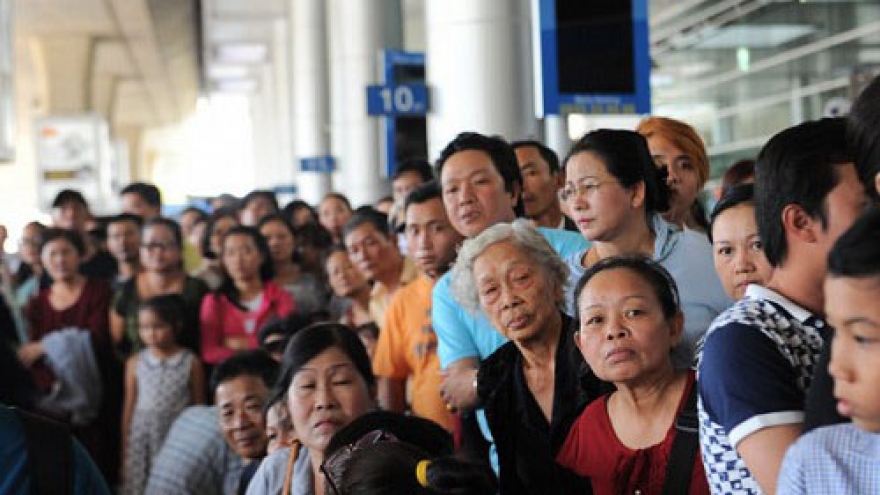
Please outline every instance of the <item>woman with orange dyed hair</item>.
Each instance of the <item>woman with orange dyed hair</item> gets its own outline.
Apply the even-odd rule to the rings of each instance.
[[[705,146],[702,139],[690,125],[674,119],[662,117],[648,117],[641,121],[636,130],[647,139],[649,148],[656,165],[668,171],[667,182],[671,191],[670,208],[664,215],[665,219],[682,227],[703,232],[708,232],[708,222],[704,211],[698,200],[698,196],[709,177],[709,162]]]

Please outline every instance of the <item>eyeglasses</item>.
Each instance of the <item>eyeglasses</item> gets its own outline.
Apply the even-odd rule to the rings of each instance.
[[[399,441],[397,437],[391,433],[383,430],[372,430],[362,436],[357,440],[338,449],[331,455],[325,459],[320,468],[325,477],[327,486],[332,495],[341,495],[338,485],[353,454],[359,450],[383,442],[395,442]]]
[[[575,199],[577,197],[585,196],[589,198],[593,197],[598,191],[601,186],[612,183],[618,182],[613,180],[609,180],[607,181],[592,181],[576,184],[569,183],[559,191],[559,196],[562,201],[567,201]]]
[[[176,249],[178,248],[178,244],[170,241],[162,243],[161,242],[145,243],[140,246],[148,251],[160,250],[165,251]]]

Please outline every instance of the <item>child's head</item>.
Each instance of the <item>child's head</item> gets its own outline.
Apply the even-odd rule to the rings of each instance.
[[[841,414],[851,417],[855,425],[867,431],[880,432],[880,303],[880,208],[874,207],[857,220],[836,242],[829,255],[829,273],[824,283],[826,316],[835,330],[829,371],[835,381],[834,394],[838,401],[837,408]]]
[[[270,455],[277,450],[291,445],[296,437],[292,421],[287,406],[287,398],[286,394],[279,394],[271,398],[265,409],[266,433],[268,440],[267,449],[267,455]]]
[[[184,324],[185,304],[181,296],[176,294],[167,294],[153,297],[143,301],[140,305],[138,315],[138,327],[139,337],[146,347],[152,348],[167,349],[177,346]]]

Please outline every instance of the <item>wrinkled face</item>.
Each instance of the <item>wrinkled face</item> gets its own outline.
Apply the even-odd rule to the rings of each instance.
[[[772,269],[764,254],[763,244],[758,233],[754,205],[750,203],[742,203],[724,211],[716,217],[712,227],[713,253],[715,268],[726,292],[737,301],[742,298],[748,285],[753,284],[764,285],[769,279]]]
[[[86,222],[89,217],[88,209],[83,205],[75,201],[68,201],[53,209],[52,214],[53,223],[56,227],[63,228],[80,232],[84,231]]]
[[[24,263],[31,265],[40,265],[40,247],[42,240],[41,232],[39,228],[33,225],[29,225],[24,228],[20,243],[20,248],[19,253]]]
[[[423,183],[422,177],[417,172],[407,172],[402,174],[397,178],[392,181],[392,195],[394,202],[402,204],[407,195],[421,184]]]
[[[166,272],[180,270],[182,266],[181,248],[170,229],[162,225],[152,225],[143,230],[141,249],[140,253],[142,265],[147,271],[158,272]]]
[[[536,218],[549,212],[558,207],[558,192],[560,188],[559,175],[551,173],[549,165],[541,156],[537,148],[530,146],[522,146],[515,149],[523,181],[523,190],[522,195],[526,218]]]
[[[571,156],[566,166],[566,179],[562,194],[568,207],[569,214],[584,237],[591,241],[611,242],[632,225],[633,220],[643,214],[643,188],[641,184],[633,188],[624,188],[617,179],[607,171],[606,166],[599,156],[591,152],[582,152]]]
[[[107,228],[107,246],[109,251],[118,262],[130,262],[138,259],[141,240],[141,234],[139,228],[135,223],[127,221],[111,223]]]
[[[227,235],[223,241],[222,258],[222,262],[226,271],[232,279],[236,281],[258,279],[260,274],[260,267],[264,260],[253,238],[248,235],[240,234]]]
[[[668,171],[667,183],[671,189],[670,204],[670,214],[674,217],[678,218],[687,213],[696,200],[702,186],[694,157],[689,156],[662,136],[655,135],[647,139],[651,155],[658,167],[666,167]]]
[[[562,299],[562,287],[554,287],[547,274],[531,255],[506,240],[491,245],[474,260],[473,274],[481,307],[497,330],[511,340],[518,343],[527,343],[544,335],[547,323],[553,321],[558,311],[557,304]]]
[[[267,450],[267,455],[270,455],[277,450],[291,445],[295,438],[295,434],[292,421],[287,408],[287,404],[283,402],[279,402],[269,408],[266,414],[266,429],[268,441]]]
[[[220,383],[215,392],[215,400],[219,413],[220,426],[225,439],[231,448],[240,456],[246,459],[258,459],[265,455],[267,446],[266,425],[263,413],[263,409],[269,394],[269,389],[260,377],[249,375],[241,375]]]
[[[292,261],[295,245],[295,240],[292,233],[283,223],[276,221],[272,221],[263,225],[260,230],[261,233],[267,242],[273,261],[277,263],[286,263]]]
[[[175,346],[175,338],[174,329],[170,323],[165,321],[158,316],[154,310],[150,309],[140,309],[138,312],[138,335],[146,347],[156,348],[162,350],[169,349]]]
[[[342,297],[350,297],[367,285],[367,281],[361,273],[354,265],[351,261],[347,252],[341,251],[336,251],[327,258],[326,268],[331,288],[336,295]]]
[[[839,413],[852,419],[856,426],[873,433],[880,433],[880,307],[877,303],[880,298],[880,280],[876,277],[858,278],[840,277],[827,277],[824,286],[826,315],[835,332],[832,347],[829,371],[834,379],[834,394],[837,400],[837,408]]]
[[[651,376],[667,367],[672,368],[670,351],[681,335],[682,318],[667,320],[664,316],[660,302],[650,284],[634,271],[624,268],[604,270],[593,277],[583,289],[577,302],[580,322],[579,330],[575,337],[577,345],[589,365],[600,379],[617,383],[632,383]]]
[[[41,258],[43,266],[53,280],[68,280],[77,275],[81,257],[74,245],[64,238],[57,238],[43,245],[41,253]]]
[[[128,193],[121,196],[121,210],[125,213],[133,214],[139,216],[146,221],[150,220],[160,215],[159,207],[149,205],[139,194],[133,193]]]
[[[855,221],[864,211],[869,204],[869,199],[865,191],[864,186],[858,177],[857,172],[853,164],[837,165],[835,169],[838,179],[838,184],[826,195],[824,207],[827,213],[827,224],[825,229],[819,234],[818,247],[814,252],[824,262],[834,243]]]
[[[405,218],[407,245],[410,257],[414,260],[418,268],[432,278],[436,279],[448,270],[456,255],[456,248],[464,238],[452,227],[447,216],[441,198],[434,198],[422,203],[412,204],[407,208]]]
[[[475,236],[490,226],[500,222],[512,222],[515,218],[514,211],[517,195],[505,191],[503,178],[493,164],[489,155],[479,150],[468,150],[458,152],[449,157],[443,167],[441,175],[441,185],[444,204],[450,220],[455,229],[464,236],[469,238]]]
[[[385,235],[379,232],[373,224],[365,222],[347,234],[345,238],[345,244],[352,262],[356,265],[365,278],[373,280],[381,280],[394,270],[400,257],[396,244]]]
[[[372,408],[373,404],[372,395],[365,381],[349,357],[337,347],[330,347],[311,359],[294,375],[288,390],[288,406],[297,436],[304,445],[321,457],[333,435],[340,429]]]
[[[339,199],[331,196],[324,199],[319,206],[319,222],[325,228],[335,237],[341,236],[341,230],[352,214],[351,210]]]
[[[265,216],[276,211],[275,207],[268,198],[261,196],[256,196],[248,202],[247,206],[240,211],[240,220],[242,225],[251,226],[256,226],[259,221]]]

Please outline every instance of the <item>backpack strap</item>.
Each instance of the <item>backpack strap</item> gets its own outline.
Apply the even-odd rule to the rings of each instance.
[[[26,440],[28,465],[30,477],[30,495],[72,495],[73,491],[72,460],[72,440],[67,427],[59,423],[16,409],[17,413],[22,425]]]
[[[684,407],[677,417],[675,422],[676,434],[673,443],[669,462],[667,466],[662,495],[679,495],[688,493],[693,469],[699,444],[698,432],[699,428],[697,409],[698,388],[696,382],[694,382]]]

